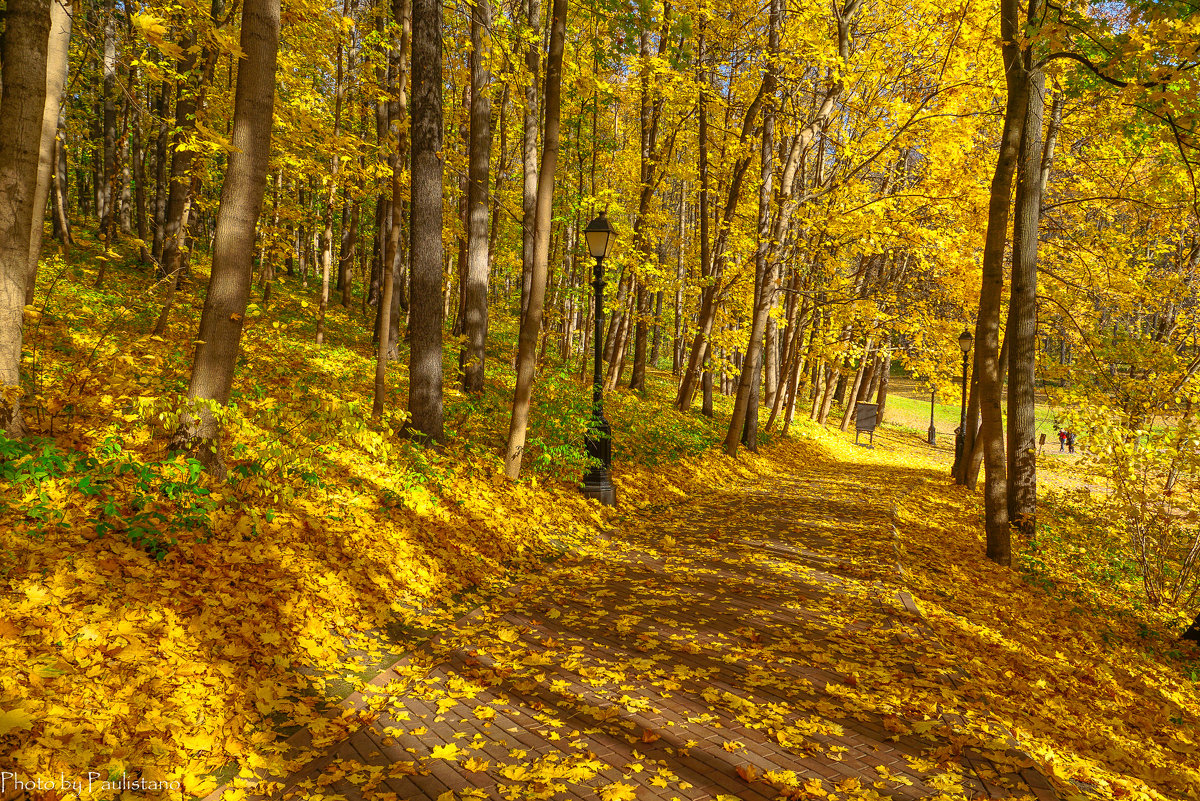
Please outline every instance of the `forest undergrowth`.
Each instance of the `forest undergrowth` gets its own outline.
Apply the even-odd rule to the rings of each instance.
[[[590,387],[550,365],[538,382],[526,478],[516,485],[505,480],[500,457],[512,388],[511,352],[516,332],[495,332],[485,394],[471,399],[449,387],[457,352],[446,348],[448,443],[436,452],[398,438],[406,389],[403,357],[390,371],[389,411],[380,422],[370,419],[374,347],[360,309],[330,305],[325,347],[313,345],[312,285],[293,278],[277,282],[271,307],[252,307],[225,429],[228,482],[215,482],[195,462],[164,451],[179,414],[205,277],[195,269],[166,338],[149,336],[159,305],[133,261],[86,242],[69,256],[45,261],[27,341],[34,380],[27,415],[43,436],[0,444],[0,542],[5,564],[0,602],[0,739],[22,775],[138,774],[151,781],[181,781],[188,792],[201,796],[216,784],[211,774],[236,759],[257,768],[278,731],[310,726],[332,734],[350,724],[321,714],[385,665],[497,589],[611,524],[612,512],[582,499],[575,485],[587,466],[583,451]],[[714,454],[719,424],[663,410],[660,397],[669,381],[657,375],[648,398],[617,392],[605,399],[618,457],[614,478],[625,513],[677,499],[697,477],[719,484],[746,474],[757,461],[727,462]],[[110,258],[103,287],[94,287],[97,263]]]
[[[359,307],[330,306],[328,345],[313,345],[312,286],[293,278],[277,283],[272,306],[252,308],[225,432],[229,481],[216,483],[192,462],[165,454],[165,443],[176,421],[201,301],[192,290],[182,296],[167,338],[147,335],[158,308],[132,264],[113,255],[102,288],[94,288],[97,249],[85,247],[46,262],[26,341],[35,377],[29,416],[43,436],[24,444],[4,440],[0,463],[0,747],[6,767],[30,776],[135,775],[151,781],[178,781],[190,795],[202,796],[238,770],[279,769],[279,735],[310,726],[318,743],[335,741],[362,721],[329,711],[378,671],[477,605],[562,552],[580,549],[598,532],[682,499],[697,487],[769,480],[802,458],[848,473],[864,462],[946,471],[948,454],[894,430],[873,450],[853,446],[848,436],[804,423],[788,438],[731,461],[716,448],[728,410],[719,395],[716,421],[670,411],[671,377],[656,373],[646,397],[620,390],[605,397],[614,431],[619,510],[605,510],[578,495],[588,395],[576,361],[569,374],[549,363],[538,381],[528,477],[515,485],[504,479],[500,455],[512,386],[512,332],[498,331],[489,353],[488,390],[476,399],[447,388],[448,443],[438,452],[399,439],[405,390],[403,359],[390,370],[389,414],[375,422],[369,416],[373,347]],[[1074,465],[1052,463],[1043,472],[1044,514],[1035,539],[1019,545],[1019,569],[1005,570],[983,559],[979,495],[930,479],[896,509],[904,576],[886,580],[913,593],[936,637],[933,658],[968,674],[945,708],[991,716],[1008,725],[1064,791],[1096,798],[1200,798],[1200,665],[1194,648],[1175,644],[1179,619],[1142,603],[1136,569],[1078,495]],[[447,377],[452,376],[457,347],[446,348]]]

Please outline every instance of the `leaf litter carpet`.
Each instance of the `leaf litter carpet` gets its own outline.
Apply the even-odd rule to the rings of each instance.
[[[209,798],[375,799],[803,799],[1057,798],[1002,725],[952,707],[963,677],[947,666],[909,598],[888,584],[897,579],[891,525],[893,505],[928,474],[891,467],[798,464],[787,478],[720,492],[626,518],[582,552],[561,560],[473,614],[375,679],[346,703],[366,725],[339,743],[327,745],[293,737],[304,766],[291,775],[230,783]]]

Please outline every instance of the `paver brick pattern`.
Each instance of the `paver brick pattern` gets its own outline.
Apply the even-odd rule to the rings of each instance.
[[[939,702],[959,678],[931,665],[937,644],[889,582],[895,569],[890,540],[890,506],[916,481],[871,484],[871,476],[838,474],[818,465],[797,465],[794,475],[769,484],[726,491],[628,519],[583,552],[554,564],[508,595],[484,607],[373,681],[366,691],[352,698],[369,724],[326,750],[297,773],[257,787],[260,797],[308,799],[600,798],[605,799],[795,799],[1055,798],[1048,786],[1000,726],[959,717]]]

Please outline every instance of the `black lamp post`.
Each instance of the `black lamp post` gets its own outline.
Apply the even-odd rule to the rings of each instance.
[[[931,392],[930,423],[927,434],[927,438],[928,444],[936,447],[936,437],[937,433],[934,421],[934,410],[936,399],[936,391],[934,388]]]
[[[610,480],[611,460],[611,425],[604,419],[602,401],[602,334],[604,275],[602,262],[610,253],[617,237],[616,233],[602,211],[600,216],[589,223],[584,232],[584,237],[591,255],[595,260],[593,285],[595,310],[593,395],[592,393],[592,422],[585,440],[585,445],[588,456],[600,462],[583,477],[582,492],[586,497],[597,499],[604,505],[616,506],[615,489]]]
[[[963,372],[962,381],[962,393],[960,417],[960,424],[956,437],[955,463],[956,471],[960,466],[964,456],[966,417],[967,387],[968,355],[973,343],[973,336],[968,330],[964,330],[958,338],[958,343],[963,355],[962,368]]]

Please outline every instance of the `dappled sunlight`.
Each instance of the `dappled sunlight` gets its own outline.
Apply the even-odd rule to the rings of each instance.
[[[946,650],[935,655],[939,664],[959,666],[968,686],[976,690],[961,703],[993,713],[1019,733],[1019,738],[1063,786],[1112,798],[1153,798],[1192,797],[1200,793],[1200,747],[1195,738],[1200,699],[1187,671],[1195,656],[1147,649],[1166,619],[1141,607],[1136,590],[1117,592],[1105,582],[1088,583],[1080,572],[1083,549],[1060,563],[1042,547],[1036,570],[1023,575],[1002,569],[980,558],[984,546],[978,530],[977,497],[938,479],[925,485],[901,507],[900,528],[910,578],[924,614]],[[1062,525],[1051,507],[1046,513],[1045,538]]]
[[[650,796],[765,798],[967,798],[987,788],[1006,797],[1027,797],[1028,758],[1011,749],[999,722],[955,706],[955,672],[934,659],[937,647],[879,579],[889,570],[890,507],[921,481],[922,472],[904,468],[889,473],[881,449],[859,456],[859,465],[838,464],[829,454],[848,448],[840,439],[822,436],[820,445],[792,440],[772,447],[739,463],[740,486],[687,497],[672,507],[648,506],[617,519],[612,531],[480,608],[379,678],[379,690],[359,702],[377,718],[340,746],[310,752],[311,765],[295,774],[270,776],[255,792],[273,789],[284,798],[307,798],[319,790],[349,797],[437,797],[451,789],[461,798],[549,798],[561,793],[618,798]],[[708,466],[696,463],[684,472],[694,479],[712,479]],[[863,496],[854,491],[865,481],[877,481],[877,490]]]

